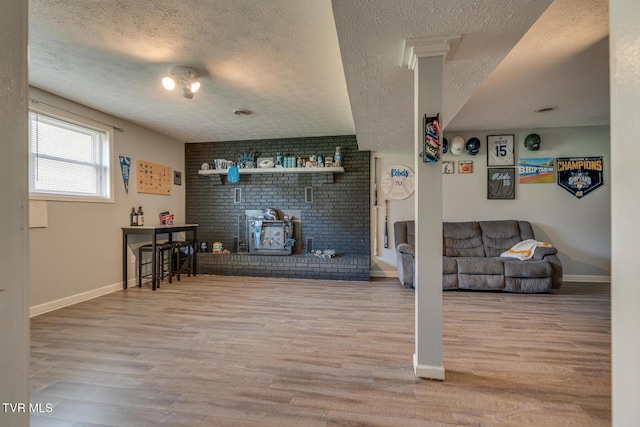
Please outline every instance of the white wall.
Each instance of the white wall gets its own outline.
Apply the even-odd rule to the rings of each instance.
[[[532,130],[504,130],[473,132],[444,132],[448,140],[458,134],[465,138],[478,137],[482,143],[481,151],[477,156],[444,154],[442,160],[453,160],[457,169],[458,160],[474,160],[474,170],[473,174],[451,174],[443,176],[443,215],[445,221],[459,221],[501,219],[519,219],[531,221],[537,238],[550,242],[559,249],[565,275],[578,276],[591,276],[598,280],[605,280],[610,276],[611,250],[610,180],[611,172],[609,127],[604,126],[538,129]],[[604,185],[581,199],[575,197],[555,183],[547,184],[516,184],[516,200],[487,200],[486,134],[514,133],[516,162],[519,158],[603,156],[604,160]],[[392,242],[387,250],[379,248],[379,257],[372,257],[372,276],[395,276],[396,257]],[[413,219],[413,196],[408,199],[390,202],[389,215],[390,231],[394,221]],[[413,153],[376,152],[371,155],[379,157],[379,172],[394,164],[413,165]],[[535,152],[527,150],[523,145],[524,137],[533,132],[540,134],[542,139],[541,149]],[[384,203],[379,197],[381,218],[377,221],[379,233],[383,231]],[[393,242],[392,230],[389,241]]]
[[[143,160],[165,165],[184,174],[184,144],[149,130],[74,103],[31,87],[30,98],[122,128],[124,132],[114,132],[115,142],[114,156],[115,174],[115,203],[47,202],[48,212],[48,228],[30,228],[30,273],[31,277],[30,302],[32,313],[39,313],[76,301],[78,294],[89,297],[120,288],[122,284],[122,236],[121,227],[129,225],[129,215],[132,206],[143,206],[146,225],[159,224],[158,214],[163,211],[169,211],[175,214],[175,223],[185,223],[185,196],[184,185],[173,185],[171,196],[140,194],[136,192],[135,161]],[[132,158],[132,164],[128,195],[125,191],[119,165],[118,154],[126,154]],[[135,276],[135,265],[129,255],[129,281]]]
[[[403,200],[388,200],[388,212],[386,212],[385,204],[386,197],[381,189],[380,181],[384,171],[395,165],[402,165],[414,169],[414,160],[412,152],[396,152],[380,151],[372,153],[371,165],[375,169],[375,160],[377,156],[378,207],[371,209],[372,215],[371,240],[372,244],[371,275],[385,277],[396,277],[396,253],[394,248],[393,231],[393,223],[397,221],[414,219],[415,215],[414,205],[415,201],[415,194]],[[384,248],[383,241],[386,213],[388,214],[388,248]],[[376,229],[374,210],[377,210],[377,244],[378,256],[374,256],[374,236]],[[371,173],[372,190],[376,179],[374,169]]]

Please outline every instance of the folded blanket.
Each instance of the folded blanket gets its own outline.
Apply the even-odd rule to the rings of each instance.
[[[534,254],[535,249],[539,247],[545,247],[550,248],[553,246],[546,242],[537,241],[534,239],[528,239],[514,245],[512,248],[504,252],[499,256],[504,257],[511,257],[516,258],[522,260],[527,260],[532,258]]]

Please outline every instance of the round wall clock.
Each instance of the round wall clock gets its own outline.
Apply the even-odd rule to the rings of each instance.
[[[385,170],[381,178],[381,188],[383,192],[389,199],[398,200],[404,199],[410,196],[414,193],[414,182],[415,178],[414,173],[411,168],[401,165],[394,165]]]

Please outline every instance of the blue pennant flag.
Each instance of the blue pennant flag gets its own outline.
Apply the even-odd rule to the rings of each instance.
[[[130,171],[131,161],[131,157],[129,156],[122,155],[120,154],[119,156],[122,175],[124,183],[126,193],[128,194],[128,187]]]

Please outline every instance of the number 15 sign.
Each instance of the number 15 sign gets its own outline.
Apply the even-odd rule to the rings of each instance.
[[[487,135],[487,166],[512,166],[515,164],[514,153],[514,135],[511,134],[507,135]]]

